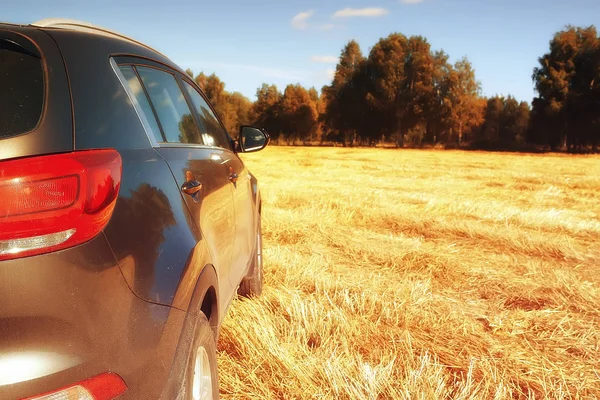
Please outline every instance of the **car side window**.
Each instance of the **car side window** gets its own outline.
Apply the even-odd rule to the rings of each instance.
[[[174,75],[151,67],[136,66],[136,68],[156,113],[166,141],[172,143],[187,143],[202,144],[200,133],[184,95],[180,88]]]
[[[188,92],[202,125],[201,132],[203,142],[207,145],[221,147],[227,149],[231,149],[230,141],[227,134],[205,99],[194,87],[185,81],[182,83]]]
[[[139,116],[146,119],[154,137],[157,142],[164,142],[162,135],[151,106],[147,97],[132,66],[128,65],[121,65],[119,68],[125,79],[129,88],[131,94],[133,94],[141,109],[143,116]]]

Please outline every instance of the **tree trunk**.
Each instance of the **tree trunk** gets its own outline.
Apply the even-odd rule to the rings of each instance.
[[[404,138],[403,129],[402,131],[403,126],[401,120],[401,118],[399,118],[398,121],[398,135],[396,139],[396,145],[398,148],[402,148],[404,143]]]

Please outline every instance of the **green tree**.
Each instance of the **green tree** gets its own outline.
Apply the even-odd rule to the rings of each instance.
[[[499,96],[493,96],[495,97],[488,98],[487,101],[483,124],[477,141],[480,146],[494,146],[500,141],[501,133],[501,127],[504,111],[504,99]]]
[[[455,142],[460,146],[463,141],[463,137],[465,133],[469,133],[483,122],[483,115],[485,107],[485,100],[481,99],[479,95],[480,91],[480,85],[475,78],[475,73],[470,63],[465,57],[454,64],[454,68],[449,72],[449,88],[447,96],[444,100],[449,108],[450,136],[448,141]]]
[[[403,34],[395,33],[385,38],[380,39],[370,52],[368,60],[368,71],[372,79],[373,87],[368,98],[373,110],[379,115],[381,133],[395,140],[398,146],[402,146],[404,137],[409,127],[405,125],[410,100],[406,91],[408,79],[405,73],[405,62],[409,52],[409,45],[408,40]]]
[[[282,131],[285,135],[287,140],[293,143],[297,140],[301,140],[305,142],[312,139],[312,135],[316,132],[318,125],[318,114],[316,104],[311,98],[309,93],[305,88],[298,84],[294,85],[289,84],[285,89],[281,100],[280,109],[280,115]]]
[[[556,33],[550,42],[549,52],[539,58],[539,66],[534,69],[533,79],[538,96],[533,100],[532,123],[529,139],[537,143],[549,145],[555,148],[566,146],[569,150],[578,149],[591,145],[596,149],[600,139],[600,119],[597,111],[600,106],[600,39],[594,26],[585,28],[568,26],[565,30]]]
[[[424,138],[421,134],[425,133],[428,120],[433,117],[432,101],[436,98],[435,78],[436,59],[427,40],[421,36],[413,36],[408,39],[408,54],[404,66],[406,78],[406,92],[405,94],[407,106],[406,115],[406,128],[417,134],[418,136],[413,135],[413,144],[420,144]]]
[[[266,129],[273,139],[277,140],[282,130],[280,114],[280,104],[282,95],[278,90],[276,85],[270,85],[263,83],[261,87],[257,89],[256,95],[257,99],[254,103],[251,112],[254,118],[254,124]]]
[[[348,121],[348,118],[360,108],[348,97],[349,91],[354,91],[355,74],[364,63],[365,59],[357,42],[351,39],[342,49],[333,79],[332,84],[322,89],[322,97],[326,105],[324,123],[325,129],[330,131],[330,135],[338,136],[339,140],[345,143],[353,143],[356,133],[353,124]]]
[[[506,97],[495,96],[487,99],[483,123],[474,145],[478,147],[500,149],[514,149],[524,144],[525,139],[529,125],[530,111],[529,105],[525,102],[518,102],[514,97],[510,96]]]
[[[505,148],[513,148],[517,146],[522,145],[525,139],[529,124],[530,110],[529,105],[525,102],[518,102],[513,96],[508,96],[505,101],[503,118],[502,121],[502,129],[500,137],[501,145]]]
[[[451,126],[451,114],[450,103],[444,100],[449,97],[451,80],[450,77],[453,67],[448,61],[449,56],[444,51],[437,51],[433,53],[433,74],[432,78],[433,84],[433,90],[426,103],[426,120],[424,140],[425,143],[436,143],[443,137],[447,137],[447,133]]]

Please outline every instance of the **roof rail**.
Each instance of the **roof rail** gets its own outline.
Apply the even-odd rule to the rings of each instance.
[[[112,37],[117,37],[129,41],[153,51],[167,58],[167,56],[153,48],[145,44],[127,36],[109,29],[94,25],[89,22],[62,18],[47,18],[31,23],[30,26],[45,28],[58,28],[67,29],[84,32],[90,32]]]

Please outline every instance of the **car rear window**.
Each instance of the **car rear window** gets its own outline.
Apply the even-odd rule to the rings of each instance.
[[[43,110],[44,86],[43,69],[41,55],[33,43],[19,35],[5,31],[0,31],[0,95],[2,99],[0,103],[0,140],[27,132],[35,128],[39,121]]]

